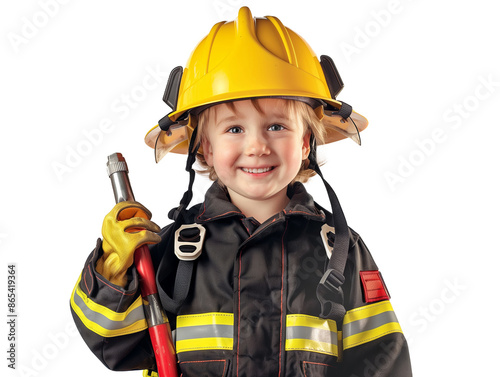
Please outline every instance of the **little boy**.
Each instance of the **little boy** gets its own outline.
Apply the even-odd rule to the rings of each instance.
[[[317,205],[301,183],[316,173],[322,177],[316,159],[316,146],[349,137],[359,142],[358,132],[367,126],[367,120],[334,98],[342,86],[331,59],[323,56],[320,63],[306,42],[275,18],[254,19],[245,6],[234,22],[216,24],[192,54],[186,70],[174,69],[164,97],[174,110],[146,135],[146,142],[156,150],[157,161],[168,152],[187,153],[189,157],[188,170],[192,172],[189,188],[179,207],[170,212],[174,223],[161,230],[150,219],[150,212],[137,202],[118,203],[103,221],[103,238],[87,261],[71,300],[72,311],[79,330],[91,349],[107,367],[116,370],[157,369],[147,332],[139,294],[137,273],[133,265],[133,251],[142,244],[149,244],[156,271],[161,300],[174,333],[178,365],[183,376],[412,376],[407,345],[390,303],[387,290],[376,265],[360,237],[348,228],[333,190],[325,183],[332,205],[331,213]],[[191,166],[196,154],[203,169],[215,182],[206,194],[205,201],[188,209],[194,175]],[[186,257],[191,251],[178,246],[203,243],[200,253]],[[188,224],[188,233],[174,233],[181,224]],[[142,228],[140,232],[128,233],[129,228]]]

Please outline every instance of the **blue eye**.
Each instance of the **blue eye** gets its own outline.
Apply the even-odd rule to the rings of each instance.
[[[279,124],[274,124],[270,126],[269,126],[268,130],[273,131],[280,131],[284,129],[284,126],[283,126]]]
[[[230,127],[227,131],[229,133],[240,133],[244,131],[240,128],[242,127],[236,126],[232,126],[234,127]]]

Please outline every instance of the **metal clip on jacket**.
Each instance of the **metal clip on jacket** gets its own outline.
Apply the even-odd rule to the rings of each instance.
[[[205,228],[198,224],[184,224],[175,231],[175,253],[179,260],[186,261],[194,261],[199,257],[202,251],[205,234]]]

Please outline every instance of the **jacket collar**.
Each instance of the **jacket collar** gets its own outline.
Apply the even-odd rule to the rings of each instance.
[[[200,223],[208,222],[224,218],[235,216],[239,218],[245,218],[245,216],[230,200],[226,189],[220,186],[219,182],[214,182],[205,195],[205,201],[201,206],[196,221]],[[308,194],[303,184],[298,181],[288,186],[287,194],[290,198],[290,201],[282,213],[287,217],[292,216],[301,216],[312,220],[321,221],[325,221],[325,214],[315,203],[311,195]]]

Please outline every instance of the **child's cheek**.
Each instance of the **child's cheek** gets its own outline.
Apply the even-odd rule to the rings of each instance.
[[[221,178],[226,175],[227,175],[232,166],[233,168],[237,158],[232,151],[230,146],[225,146],[222,148],[218,149],[216,153],[214,153],[214,168],[219,178]]]

